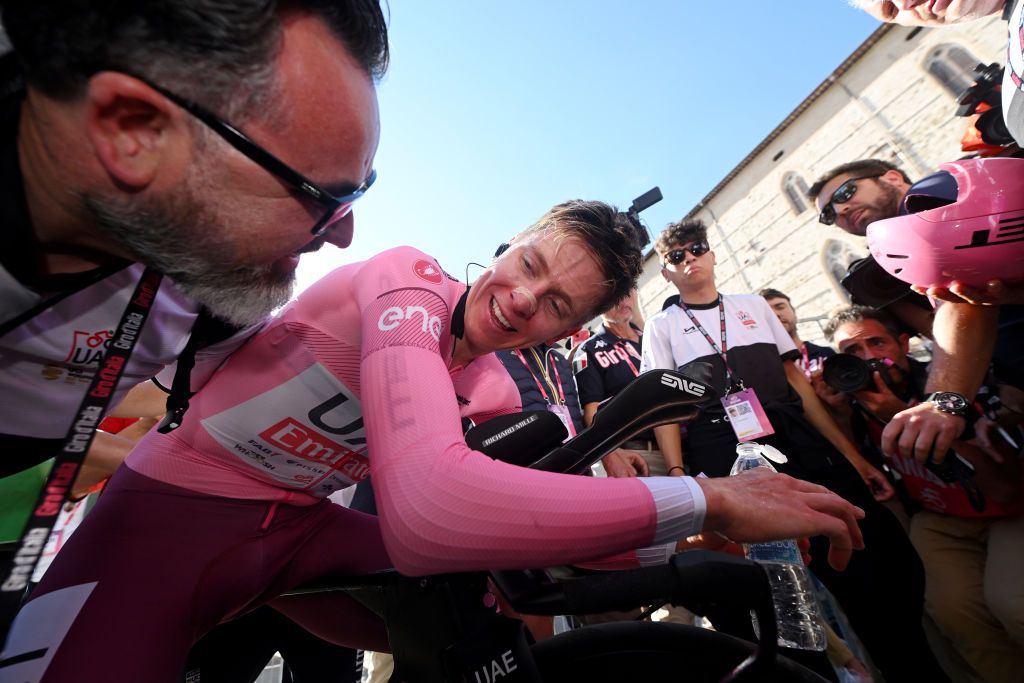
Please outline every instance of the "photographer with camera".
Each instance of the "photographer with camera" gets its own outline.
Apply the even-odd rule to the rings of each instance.
[[[855,305],[836,311],[825,327],[826,338],[835,344],[841,353],[825,361],[821,372],[816,374],[811,380],[817,394],[829,408],[837,422],[856,442],[863,442],[861,425],[884,425],[897,413],[920,401],[927,377],[927,365],[908,356],[909,335],[902,331],[895,319],[884,311],[868,307]],[[872,435],[871,446],[876,453],[875,466],[881,467],[880,445],[881,431],[879,426]]]
[[[899,474],[912,511],[910,537],[925,565],[926,581],[925,608],[949,643],[983,681],[1017,681],[1023,660],[1024,591],[1014,573],[1024,554],[1020,463],[1006,450],[1001,463],[970,443],[955,443],[956,456],[946,456],[946,467],[922,467],[912,458],[886,455],[886,462]],[[823,375],[814,382],[816,391],[842,425],[851,430],[856,441],[880,452],[882,429],[896,414],[925,400],[926,365],[907,356],[909,338],[885,312],[853,305],[834,314],[825,329],[826,335],[842,353],[826,361]]]

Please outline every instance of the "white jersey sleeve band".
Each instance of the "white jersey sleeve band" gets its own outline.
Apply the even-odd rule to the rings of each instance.
[[[655,503],[657,518],[655,535],[650,546],[654,546],[683,539],[701,532],[706,514],[706,500],[700,486],[690,477],[651,477],[637,479],[647,486]]]

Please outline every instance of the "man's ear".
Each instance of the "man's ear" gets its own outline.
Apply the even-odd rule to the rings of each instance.
[[[141,189],[151,185],[160,173],[183,172],[191,160],[192,137],[188,127],[187,114],[157,92],[137,79],[117,72],[101,72],[91,78],[86,92],[86,131],[99,161],[113,182],[131,189]]]
[[[878,180],[883,181],[900,189],[907,190],[911,185],[905,181],[902,174],[898,171],[894,169],[890,169],[880,176]]]
[[[909,343],[910,335],[903,333],[897,337],[897,341],[901,350],[905,354],[907,354],[909,350]]]

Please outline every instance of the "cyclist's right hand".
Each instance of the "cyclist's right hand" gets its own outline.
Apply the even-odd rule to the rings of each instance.
[[[714,531],[736,542],[744,543],[825,535],[830,539],[829,564],[840,570],[846,567],[854,549],[863,549],[864,543],[857,521],[864,517],[864,511],[824,487],[763,469],[754,469],[735,476],[720,478],[696,478],[706,497],[707,509],[703,532]]]

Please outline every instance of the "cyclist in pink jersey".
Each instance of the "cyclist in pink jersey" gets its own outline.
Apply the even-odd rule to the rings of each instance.
[[[630,291],[640,270],[640,254],[608,205],[575,200],[555,207],[517,238],[468,290],[427,255],[406,246],[336,270],[313,286],[235,354],[194,399],[179,431],[145,438],[112,481],[100,502],[56,560],[15,623],[0,662],[0,680],[176,680],[190,643],[217,624],[267,601],[305,627],[338,643],[388,650],[386,635],[377,617],[344,595],[331,600],[275,597],[295,586],[328,573],[362,573],[392,566],[407,574],[531,567],[600,559],[626,550],[673,544],[700,531],[719,531],[738,541],[828,533],[833,542],[833,563],[842,566],[861,541],[856,521],[861,511],[821,487],[779,475],[759,473],[699,482],[690,478],[596,479],[528,470],[489,459],[465,445],[460,418],[479,420],[518,409],[518,393],[492,350],[529,346],[571,331]],[[328,503],[325,496],[373,472],[379,519]],[[100,641],[118,643],[118,657],[94,657]],[[648,550],[636,557],[668,556]]]

